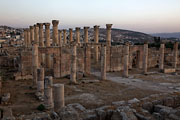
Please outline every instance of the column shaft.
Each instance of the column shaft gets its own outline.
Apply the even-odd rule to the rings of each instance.
[[[69,32],[69,41],[70,43],[73,42],[73,31],[70,27]]]
[[[84,42],[87,43],[88,43],[88,31],[89,27],[84,27]]]
[[[124,77],[128,77],[128,73],[129,61],[129,45],[127,42],[126,45],[124,47],[124,68],[123,75]]]
[[[53,86],[54,90],[53,88],[54,92],[53,90],[54,94],[54,110],[57,112],[62,108],[65,106],[64,97],[64,84],[54,84]]]
[[[44,88],[45,86],[44,93],[44,105],[46,109],[53,109],[54,108],[53,95],[53,90],[52,92],[53,88],[52,90],[53,84],[53,78],[50,76],[49,76],[45,77],[44,81],[45,79],[45,83],[44,86],[45,84]]]
[[[104,47],[101,47],[101,80],[105,80],[106,78],[106,46],[102,46]]]
[[[54,20],[52,21],[53,27],[53,46],[57,46],[58,44],[58,27],[59,21],[58,20]]]
[[[80,42],[80,28],[76,27],[76,43],[79,44]]]
[[[143,68],[144,74],[147,74],[148,64],[148,44],[146,42],[144,45],[144,50],[143,63]]]
[[[95,43],[99,43],[99,26],[94,26],[94,41]],[[99,50],[98,46],[95,46],[95,62],[98,63],[99,57],[99,51],[98,48]]]
[[[159,69],[162,70],[164,69],[164,54],[165,44],[161,44],[160,49],[160,53],[159,58],[160,56],[159,61]]]
[[[77,65],[76,61],[77,57],[77,50],[76,45],[74,45],[72,50],[71,53],[72,51],[71,56],[71,72],[70,79],[70,83],[76,83],[76,71],[77,67],[76,69]]]
[[[178,56],[178,42],[175,42],[174,45],[173,52],[173,56],[174,60],[173,61],[173,68],[177,69],[175,68],[177,68]]]
[[[65,46],[67,43],[67,41],[66,30],[63,30],[63,42]]]
[[[112,24],[106,24],[107,32],[106,44],[107,46],[111,46],[111,30]]]

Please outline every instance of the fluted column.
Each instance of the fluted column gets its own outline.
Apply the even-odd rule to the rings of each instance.
[[[95,43],[99,43],[99,26],[95,25],[97,26],[94,26],[94,41]],[[98,46],[95,46],[95,62],[98,63],[99,57],[99,51],[98,48],[99,50]]]
[[[163,43],[161,43],[160,48],[160,53],[159,58],[160,56],[159,61],[159,69],[162,71],[164,68],[164,54],[165,44]]]
[[[146,41],[144,44],[144,50],[143,63],[143,68],[144,74],[147,74],[148,64],[148,43]]]
[[[67,40],[66,31],[64,28],[63,33],[63,44],[66,45],[67,44]]]
[[[31,45],[31,47],[34,41],[34,26],[30,26],[30,33]]]
[[[111,32],[112,24],[106,24],[107,33],[106,44],[107,46],[111,46]]]
[[[39,29],[38,25],[34,25],[35,31],[34,35],[35,33],[35,43],[39,45]]]
[[[37,24],[39,27],[39,46],[44,47],[44,36],[43,27],[43,23],[39,23]]]
[[[46,76],[44,80],[45,80],[44,89],[45,87],[44,92],[44,105],[46,109],[53,109],[54,108],[53,93],[53,88],[52,90],[53,84],[53,78],[50,76]]]
[[[87,43],[88,43],[88,31],[89,27],[84,27],[84,42]]]
[[[69,41],[70,43],[73,42],[73,29],[71,27],[69,30]]]
[[[86,45],[85,48],[85,62],[84,71],[86,75],[89,75],[91,71],[91,47],[88,45]]]
[[[28,42],[27,37],[27,29],[25,29],[24,32],[24,46],[27,47],[27,40]]]
[[[128,77],[128,73],[129,61],[129,43],[126,43],[124,47],[124,66],[123,75],[124,77]]]
[[[37,83],[37,70],[39,66],[38,59],[38,45],[36,42],[33,46],[32,53],[32,60],[33,74],[33,85],[36,85]]]
[[[178,56],[178,42],[176,42],[174,43],[173,54],[173,68],[177,69],[175,68],[177,68]]]
[[[57,46],[58,44],[58,27],[59,21],[57,20],[52,20],[53,28],[53,46]]]
[[[75,84],[76,82],[76,76],[77,62],[76,64],[77,60],[76,62],[77,56],[77,50],[76,45],[74,45],[71,51],[72,52],[71,55],[71,69],[70,82],[71,83]]]
[[[53,61],[54,65],[53,67],[54,73],[54,78],[60,78],[60,48],[57,53],[53,55],[54,57],[54,63]]]
[[[76,27],[76,43],[79,44],[80,42],[80,28],[78,27]]]
[[[45,27],[45,39],[46,47],[50,47],[51,46],[50,43],[50,23],[44,23]],[[50,69],[51,67],[51,57],[49,53],[46,53],[46,67]]]
[[[59,30],[59,45],[61,48],[62,44],[62,30]]]
[[[38,80],[37,81],[37,94],[43,96],[44,94],[44,68],[39,68],[41,69],[37,69]]]
[[[45,41],[46,47],[50,47],[50,23],[44,23],[45,27]]]
[[[105,80],[106,78],[106,46],[102,46],[101,49],[101,80]]]
[[[30,47],[31,46],[30,33],[30,29],[27,29],[27,47]]]
[[[53,88],[54,96],[54,111],[57,112],[62,108],[65,106],[64,97],[64,84],[54,84],[53,86],[54,90]]]

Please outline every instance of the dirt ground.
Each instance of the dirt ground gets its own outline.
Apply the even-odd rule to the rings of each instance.
[[[115,101],[127,100],[135,98],[139,99],[150,95],[153,94],[159,93],[158,91],[148,90],[144,90],[131,86],[110,81],[110,80],[101,81],[96,83],[81,83],[81,80],[77,80],[79,84],[75,85],[70,85],[69,83],[69,79],[67,78],[63,78],[61,79],[54,79],[54,83],[61,83],[65,84],[65,104],[77,103],[81,104],[87,108],[94,108],[99,107],[104,105],[108,105]],[[6,104],[0,105],[2,106],[11,107],[15,116],[19,116],[21,114],[29,114],[33,112],[38,112],[37,107],[43,103],[36,99],[35,95],[36,89],[31,87],[32,85],[32,80],[20,80],[16,81],[11,77],[13,72],[9,69],[5,69],[1,71],[1,76],[3,76],[2,93],[10,93],[11,97],[10,101]],[[81,79],[83,80],[97,80],[98,78],[94,76],[90,76],[88,77]]]

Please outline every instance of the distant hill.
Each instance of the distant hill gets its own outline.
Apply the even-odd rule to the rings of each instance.
[[[152,34],[152,36],[156,36],[164,38],[180,38],[180,32],[177,32],[173,33],[158,33]]]
[[[113,28],[112,31],[112,40],[115,42],[123,42],[121,43],[128,41],[130,41],[134,43],[144,43],[146,40],[150,42],[154,42],[154,39],[152,35],[147,34],[139,32],[127,30],[125,30]],[[106,35],[106,29],[100,29],[100,34],[102,34]]]

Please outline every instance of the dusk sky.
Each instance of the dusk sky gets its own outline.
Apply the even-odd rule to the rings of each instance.
[[[0,25],[6,25],[14,27],[28,27],[28,26],[38,22],[50,22],[54,19],[60,21],[59,27],[60,29],[72,27],[73,28],[78,27],[100,25],[103,29],[107,23],[112,23],[114,28],[126,29],[130,30],[139,31],[147,33],[173,32],[180,32],[180,0],[0,0]]]

